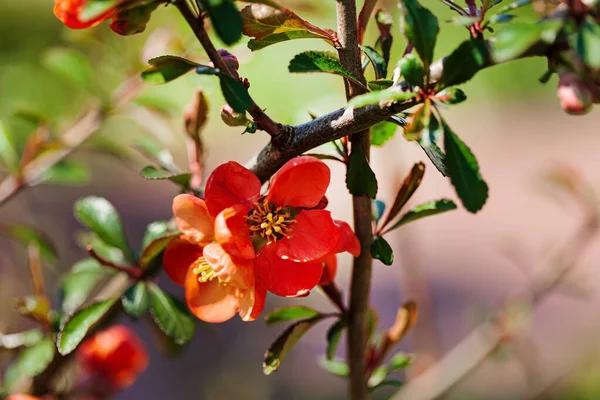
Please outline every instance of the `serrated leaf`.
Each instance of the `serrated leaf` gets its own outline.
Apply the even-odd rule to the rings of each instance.
[[[186,343],[194,337],[196,328],[195,320],[185,305],[179,300],[164,292],[157,286],[153,283],[148,283],[148,287],[150,295],[151,312],[155,322],[166,335],[177,344],[182,345]]]
[[[347,325],[347,322],[343,317],[331,325],[327,332],[326,339],[327,337],[327,345],[326,358],[331,361],[335,355],[341,337],[344,330]]]
[[[69,273],[62,278],[60,288],[60,296],[61,310],[66,314],[70,314],[83,305],[97,284],[105,274],[103,268],[99,267],[98,269],[92,270],[81,270]]]
[[[189,187],[189,183],[191,178],[191,174],[189,173],[174,174],[168,171],[163,170],[159,170],[153,166],[146,166],[140,171],[140,175],[146,179],[151,180],[169,180],[175,183],[184,187]]]
[[[387,64],[383,56],[378,53],[374,48],[367,46],[359,46],[363,52],[367,57],[371,63],[373,67],[375,74],[376,79],[385,79],[387,74]]]
[[[389,88],[395,83],[391,80],[385,79],[378,79],[380,80],[369,81],[367,84],[368,88],[373,91],[377,91],[384,90]]]
[[[403,15],[403,31],[408,40],[414,47],[422,61],[426,72],[433,59],[433,54],[439,27],[437,18],[427,9],[418,4],[417,0],[402,0],[401,3]]]
[[[346,186],[351,194],[357,196],[367,196],[371,198],[375,198],[378,188],[377,180],[375,174],[371,168],[365,154],[364,146],[361,144],[352,147],[352,151],[349,157],[346,178]]]
[[[394,136],[397,130],[397,125],[393,123],[385,121],[383,121],[376,124],[371,127],[371,144],[375,146],[381,146],[383,145]]]
[[[600,26],[596,23],[592,17],[588,15],[577,31],[577,32],[573,37],[573,42],[571,46],[576,50],[579,56],[586,66],[595,70],[600,68]]]
[[[391,227],[384,232],[386,233],[410,222],[426,217],[439,214],[456,209],[457,207],[453,201],[445,199],[440,199],[442,200],[430,201],[417,206],[405,214]]]
[[[12,368],[16,369],[12,373],[19,375],[12,378],[13,379],[19,379],[25,377],[32,378],[43,372],[50,363],[54,357],[56,349],[53,341],[49,338],[43,338],[36,343],[24,350],[15,361]]]
[[[155,221],[147,225],[142,241],[142,248],[146,248],[152,241],[167,234],[169,230],[169,225],[168,221]]]
[[[416,93],[407,92],[403,92],[398,89],[394,88],[392,89],[372,92],[352,98],[348,103],[346,107],[349,108],[357,108],[373,104],[398,102],[399,103],[404,102],[415,97]]]
[[[315,317],[321,314],[317,311],[305,306],[291,306],[289,307],[285,307],[274,310],[265,317],[265,321],[267,325],[271,325],[276,324],[282,322],[294,321],[295,320]]]
[[[305,333],[317,323],[328,316],[322,314],[309,318],[298,321],[286,328],[275,340],[270,346],[265,354],[263,364],[263,372],[265,375],[269,375],[277,370],[289,352]]]
[[[345,68],[341,64],[337,57],[333,53],[321,51],[306,51],[295,56],[290,62],[288,68],[290,72],[299,73],[310,73],[319,72],[335,74],[351,80],[359,85],[364,86],[360,81]]]
[[[410,85],[415,86],[422,88],[424,87],[425,73],[423,65],[419,59],[413,54],[408,54],[400,60],[398,65],[402,74],[404,78]]]
[[[315,38],[322,39],[331,44],[335,38],[335,32],[325,29],[321,29],[309,23],[290,10],[280,6],[271,6],[262,4],[249,5],[240,12],[243,20],[243,31],[244,35],[255,38],[249,41],[248,46],[252,51],[260,50],[270,45],[290,40],[308,38]]]
[[[382,229],[394,219],[414,194],[420,185],[422,181],[425,171],[425,165],[421,162],[414,164],[411,170],[406,177],[396,195],[389,212],[382,225]]]
[[[157,258],[164,251],[168,245],[177,235],[173,234],[169,234],[156,238],[153,240],[144,248],[139,261],[141,267],[144,268],[151,264],[151,262]]]
[[[487,48],[484,41],[479,39],[475,40],[468,40],[462,43],[447,57],[443,60],[443,71],[436,88],[439,89],[463,83],[471,79],[476,73],[489,64],[489,56]]]
[[[243,27],[243,22],[239,12],[234,3],[233,0],[201,0],[210,18],[212,25],[220,39],[227,45],[233,45],[241,39]]]
[[[443,120],[442,122],[446,154],[445,161],[449,176],[452,183],[465,208],[469,211],[474,213],[480,210],[486,202],[488,195],[488,186],[481,176],[478,163],[474,155],[469,148],[451,130]]]
[[[371,254],[373,258],[379,260],[386,265],[392,265],[394,260],[393,251],[389,244],[384,238],[380,236],[376,236],[373,241],[370,247]]]
[[[157,84],[161,84],[169,82],[191,71],[203,66],[199,64],[181,57],[169,55],[165,55],[148,60],[150,66],[140,74],[145,83]]]
[[[61,327],[57,339],[57,346],[60,354],[67,355],[77,348],[77,347],[85,337],[90,329],[109,311],[117,299],[113,298],[104,301],[96,302],[78,311],[67,318]]]
[[[53,48],[45,52],[42,56],[41,62],[44,67],[63,79],[83,88],[88,89],[92,86],[94,75],[93,69],[87,56],[77,50],[70,48]]]
[[[251,108],[253,102],[249,94],[247,89],[243,86],[241,82],[225,74],[220,74],[220,86],[224,97],[227,102],[236,112],[243,113]]]
[[[127,314],[135,318],[139,318],[149,310],[150,306],[150,296],[147,288],[145,282],[140,281],[127,290],[121,299],[123,308]]]
[[[31,244],[37,246],[43,258],[50,262],[54,262],[59,258],[56,249],[50,240],[45,234],[33,227],[18,223],[0,223],[0,235],[9,237],[22,243],[27,246]]]
[[[319,358],[319,366],[325,370],[337,376],[344,378],[348,377],[350,372],[349,366],[343,360],[335,359],[329,360],[324,357]]]
[[[432,163],[440,173],[444,176],[448,176],[448,172],[445,163],[445,155],[441,149],[434,143],[430,143],[429,145],[425,146],[423,144],[419,143],[421,147]]]
[[[74,162],[68,160],[64,160],[55,164],[47,169],[46,171],[40,179],[40,182],[63,185],[80,185],[88,183],[91,178],[91,174],[86,165]]]
[[[76,218],[93,232],[97,234],[99,238],[107,244],[115,247],[121,250],[130,260],[135,260],[126,238],[124,232],[119,215],[113,205],[107,200],[103,198],[94,196],[89,196],[76,201],[74,208],[74,213]]]

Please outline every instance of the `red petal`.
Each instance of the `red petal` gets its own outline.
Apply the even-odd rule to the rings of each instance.
[[[285,238],[275,242],[277,255],[278,257],[298,262],[320,262],[328,255],[335,252],[340,236],[340,229],[334,224],[329,211],[321,210],[303,210],[295,218],[296,222],[291,225],[291,229],[290,238]]]
[[[212,241],[214,234],[214,219],[209,213],[205,202],[197,197],[187,194],[183,194],[175,197],[173,201],[173,213],[178,227],[185,238],[191,242],[206,244]]]
[[[240,289],[250,289],[254,284],[255,280],[253,266],[250,260],[234,258],[217,243],[208,244],[204,249],[203,254],[206,260],[212,267],[219,282]]]
[[[361,246],[359,241],[354,232],[348,223],[338,220],[333,221],[340,230],[340,236],[337,247],[336,253],[347,252],[351,254],[355,257],[359,256],[361,252]]]
[[[215,221],[215,240],[229,253],[236,257],[247,259],[251,259],[255,257],[255,253],[254,248],[250,239],[249,230],[246,219],[248,208],[241,205],[236,205],[226,209],[219,213]]]
[[[255,299],[251,314],[249,320],[254,320],[259,317],[263,310],[265,305],[266,299],[266,289],[258,282],[256,282],[255,291]]]
[[[212,323],[217,323],[224,322],[232,318],[237,312],[239,306],[239,302],[231,287],[221,285],[217,279],[214,279],[205,283],[199,283],[195,274],[190,270],[187,275],[185,283],[187,305],[193,314],[198,318],[204,321]]]
[[[249,170],[235,162],[229,162],[216,168],[210,176],[207,181],[205,192],[205,197],[208,209],[213,216],[215,216],[225,209],[237,204],[241,204],[250,207],[259,199],[261,184],[258,178]]]
[[[330,171],[326,164],[317,158],[309,156],[301,156],[288,161],[272,178],[269,191],[267,195],[267,200],[272,201],[275,205],[280,206],[302,207],[311,208],[317,206],[325,194],[330,181]]]
[[[329,284],[335,280],[337,269],[337,256],[333,254],[328,256],[323,262],[324,266],[322,275],[320,279],[319,284],[324,286]]]
[[[202,257],[203,248],[197,244],[193,244],[180,238],[176,238],[171,240],[164,253],[163,258],[163,262],[164,268],[168,276],[176,283],[181,286],[184,286],[185,279],[189,268],[198,258]]]
[[[301,296],[306,294],[317,285],[322,274],[323,268],[321,263],[308,263],[294,262],[277,257],[274,243],[262,247],[254,262],[256,276],[260,283],[269,291],[279,296],[292,297]]]

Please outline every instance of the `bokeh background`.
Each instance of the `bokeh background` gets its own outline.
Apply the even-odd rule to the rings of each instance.
[[[525,286],[551,248],[569,237],[583,216],[574,204],[556,201],[540,184],[542,174],[556,164],[568,164],[600,191],[599,113],[573,118],[562,113],[555,99],[556,79],[543,86],[537,80],[545,70],[544,60],[529,59],[486,70],[463,86],[469,101],[443,111],[453,128],[477,155],[483,175],[490,187],[490,197],[484,209],[475,216],[462,209],[413,223],[389,236],[396,255],[393,266],[375,265],[372,302],[380,314],[382,330],[391,325],[401,302],[412,298],[424,306],[420,321],[399,349],[414,354],[417,360],[427,366],[461,341],[485,314],[498,307],[507,296]],[[135,106],[109,120],[93,138],[70,158],[90,167],[91,178],[87,184],[76,186],[41,185],[24,191],[0,208],[0,221],[29,223],[47,233],[58,249],[61,262],[45,270],[50,294],[58,291],[61,275],[86,254],[77,245],[76,235],[81,228],[72,216],[72,204],[81,196],[92,194],[108,198],[120,210],[130,242],[138,245],[148,222],[168,219],[176,187],[169,183],[141,179],[138,171],[149,162],[131,147],[141,140],[152,141],[170,150],[183,169],[187,163],[181,113],[197,88],[203,88],[211,105],[210,120],[204,134],[208,171],[229,159],[248,165],[268,139],[264,133],[240,135],[240,129],[226,127],[219,119],[219,109],[224,102],[215,79],[191,74],[163,86],[145,86],[142,90],[143,101],[169,113],[148,113]],[[52,0],[3,0],[0,5],[0,117],[20,148],[34,127],[13,114],[22,110],[47,117],[59,133],[98,98],[111,92],[126,76],[139,74],[149,58],[166,53],[180,55],[206,63],[206,58],[174,8],[159,8],[144,34],[126,38],[118,37],[105,26],[81,32],[68,31],[52,15]],[[168,355],[158,349],[156,335],[147,322],[121,318],[141,335],[153,358],[148,369],[130,389],[119,395],[117,399],[345,399],[345,382],[320,370],[317,360],[324,353],[327,324],[320,325],[304,337],[273,376],[263,377],[261,366],[262,354],[282,327],[265,327],[261,320],[247,325],[235,319],[222,325],[200,327],[195,339],[179,353]],[[539,399],[600,399],[600,330],[598,290],[600,241],[584,254],[576,271],[568,276],[569,290],[557,290],[530,312],[526,338],[499,350],[446,396],[453,399],[525,399],[540,391]],[[295,125],[310,119],[309,113],[320,115],[344,106],[342,79],[327,75],[291,75],[286,68],[291,57],[304,50],[328,48],[318,40],[298,40],[251,53],[243,42],[230,49],[241,61],[240,74],[250,79],[252,96],[275,120]],[[427,161],[417,144],[406,142],[399,132],[385,147],[373,149],[372,164],[380,183],[379,200],[391,201],[399,184],[414,163],[423,159],[427,165],[425,180],[411,204],[444,197],[455,199],[453,188]],[[12,310],[11,299],[31,292],[24,247],[6,238],[0,238],[0,332],[16,332],[32,326]],[[78,51],[94,65],[93,85],[87,92],[47,67],[48,54],[55,48],[65,46]],[[468,36],[466,30],[446,22],[454,15],[434,0],[423,0],[440,18],[441,28],[435,57],[444,56]],[[334,1],[290,0],[281,2],[320,27],[335,28]],[[328,196],[335,217],[351,220],[342,167],[332,164],[333,180]],[[266,310],[285,304],[306,303],[325,311],[331,307],[317,291],[300,301],[269,297]],[[406,45],[396,22],[392,58],[396,61]],[[349,258],[341,258],[339,285],[348,287]],[[163,276],[158,277],[160,285],[181,296],[182,292]],[[380,0],[380,5],[398,17],[396,2]],[[109,143],[121,144],[120,160],[109,149]],[[524,21],[536,18],[529,9],[517,13]],[[387,399],[394,390],[382,389],[375,397]],[[372,25],[366,42],[372,44],[376,37]]]

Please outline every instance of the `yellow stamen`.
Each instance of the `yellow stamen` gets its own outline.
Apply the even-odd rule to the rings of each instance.
[[[196,265],[192,271],[197,277],[199,283],[204,283],[213,280],[216,276],[214,270],[210,264],[206,260],[204,257],[200,257],[195,263]]]
[[[273,204],[265,200],[264,202],[255,204],[254,208],[249,214],[246,219],[250,227],[251,235],[257,235],[265,239],[269,242],[276,241],[283,238],[290,238],[291,226],[295,221],[289,212],[280,207],[275,208]]]

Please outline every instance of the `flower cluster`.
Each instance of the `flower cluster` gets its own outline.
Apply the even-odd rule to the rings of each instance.
[[[110,28],[116,33],[123,35],[130,35],[142,32],[144,30],[152,12],[158,7],[159,1],[139,1],[135,0],[131,1],[124,0],[119,2],[114,6],[98,14],[86,15],[85,10],[88,0],[54,0],[55,4],[54,9],[54,13],[58,19],[71,29],[83,29],[95,26],[111,18]]]
[[[251,171],[234,162],[229,162],[216,168],[207,181],[204,200],[187,194],[177,196],[173,203],[173,211],[181,236],[171,242],[165,252],[163,260],[166,271],[173,281],[185,287],[187,305],[197,317],[208,322],[222,322],[232,318],[237,312],[244,321],[255,320],[263,310],[267,291],[280,296],[294,297],[307,295],[316,285],[330,283],[335,274],[336,262],[334,254],[347,251],[356,256],[360,253],[360,245],[350,227],[345,222],[333,220],[329,211],[323,209],[326,204],[325,194],[330,181],[330,172],[326,164],[314,157],[302,156],[289,161],[272,178],[268,193],[261,195],[261,182]]]

